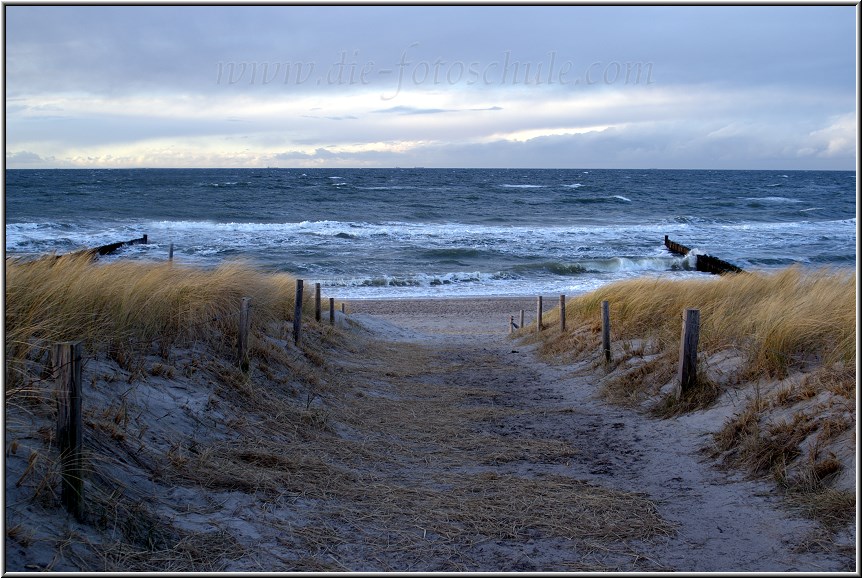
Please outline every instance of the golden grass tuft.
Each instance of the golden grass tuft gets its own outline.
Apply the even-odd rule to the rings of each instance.
[[[521,329],[517,335],[529,340],[541,339],[540,351],[547,356],[571,358],[597,352],[600,346],[601,302],[606,300],[610,303],[612,340],[623,345],[637,343],[640,353],[662,353],[669,364],[675,364],[680,339],[683,310],[697,307],[701,312],[699,351],[704,356],[730,350],[742,351],[747,358],[739,378],[752,380],[763,377],[783,378],[792,371],[821,366],[842,367],[839,388],[847,388],[855,381],[856,341],[856,277],[854,271],[824,269],[812,271],[791,267],[775,273],[745,273],[700,279],[674,280],[659,278],[643,278],[610,284],[588,294],[570,299],[566,307],[567,332],[563,335],[557,330],[560,312],[558,308],[543,315],[545,329],[537,339],[530,328]]]
[[[131,369],[140,350],[155,346],[165,355],[174,344],[210,340],[214,334],[221,335],[226,343],[234,343],[237,332],[240,300],[250,296],[252,308],[252,332],[280,320],[293,320],[296,280],[287,274],[263,272],[241,262],[228,263],[210,270],[166,263],[127,262],[99,263],[86,256],[72,255],[26,262],[6,259],[6,376],[9,383],[21,385],[21,376],[26,373],[26,359],[43,354],[52,342],[83,340],[90,350],[103,349],[122,366]],[[304,298],[304,315],[313,315],[310,300]]]

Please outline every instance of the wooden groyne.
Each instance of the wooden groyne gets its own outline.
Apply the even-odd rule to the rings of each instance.
[[[148,244],[148,238],[145,233],[141,238],[128,240],[129,241],[122,241],[101,246],[92,249],[88,249],[87,251],[100,256],[112,253],[123,246],[138,244]]]
[[[148,244],[148,238],[145,233],[142,237],[125,241],[121,241],[96,247],[72,252],[68,255],[89,255],[95,259],[101,256],[110,254],[122,247],[127,245],[144,244]]]
[[[707,272],[714,274],[739,273],[744,272],[742,269],[732,264],[712,256],[704,254],[696,254],[695,267],[697,271]],[[688,255],[692,249],[681,244],[671,240],[665,234],[664,243],[667,249],[676,254]]]

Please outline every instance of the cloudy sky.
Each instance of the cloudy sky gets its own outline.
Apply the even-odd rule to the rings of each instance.
[[[6,163],[8,168],[75,167],[311,167],[360,166],[631,168],[854,169],[856,156],[856,6],[847,6],[83,6],[6,5],[5,10]]]

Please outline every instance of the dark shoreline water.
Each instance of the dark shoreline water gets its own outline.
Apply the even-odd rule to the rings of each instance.
[[[269,270],[285,271],[323,284],[330,294],[370,298],[578,293],[617,279],[643,275],[696,276],[687,261],[664,250],[664,234],[702,253],[709,253],[747,269],[776,269],[791,265],[854,268],[856,264],[856,179],[853,171],[768,171],[549,169],[124,169],[6,170],[6,254],[64,252],[149,235],[150,245],[124,248],[116,258],[163,259],[174,242],[177,261],[208,266],[239,257]]]

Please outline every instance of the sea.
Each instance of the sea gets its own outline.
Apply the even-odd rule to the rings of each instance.
[[[794,266],[856,270],[856,171],[620,170],[603,169],[261,168],[257,169],[7,169],[5,173],[5,249],[7,257],[60,254],[148,235],[148,244],[129,245],[100,260],[165,261],[173,243],[175,263],[209,268],[236,259],[268,271],[288,272],[310,283],[320,282],[323,294],[340,299],[494,296],[577,295],[615,281],[646,276],[677,279],[709,276],[694,269],[694,259],[670,253],[664,246],[665,236],[702,254],[709,254],[750,271],[769,271]]]

